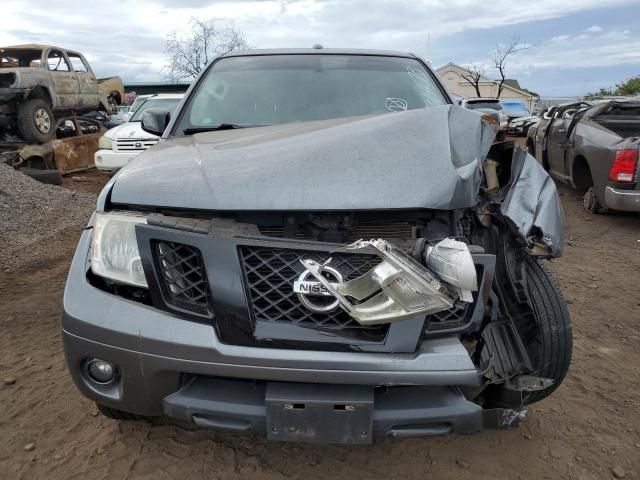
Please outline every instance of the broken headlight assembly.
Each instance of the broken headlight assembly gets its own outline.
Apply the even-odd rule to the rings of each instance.
[[[330,260],[322,264],[310,259],[300,260],[306,269],[338,300],[340,307],[359,323],[363,325],[383,324],[405,319],[417,315],[427,315],[452,308],[457,300],[472,301],[472,294],[466,292],[468,288],[477,290],[474,265],[470,253],[466,250],[467,256],[459,245],[449,243],[442,246],[438,243],[427,255],[427,264],[433,264],[435,274],[396,247],[382,239],[367,241],[358,241],[340,250],[375,254],[383,260],[363,276],[341,283],[332,283],[321,273]],[[473,281],[470,281],[470,267],[473,271]],[[442,283],[442,279],[452,286],[448,288]]]
[[[94,274],[124,284],[141,287],[148,287],[142,266],[135,231],[135,226],[140,223],[146,223],[146,217],[132,213],[118,212],[100,213],[96,212],[93,229],[91,257],[91,269]]]

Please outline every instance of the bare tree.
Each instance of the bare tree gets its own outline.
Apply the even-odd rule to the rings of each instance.
[[[219,29],[213,20],[202,21],[192,17],[190,21],[191,27],[191,35],[187,38],[181,38],[174,32],[168,34],[165,52],[168,58],[168,63],[165,67],[165,77],[173,81],[187,80],[195,78],[204,68],[211,59],[217,56],[234,50],[248,48],[248,44],[242,32],[237,30],[233,24],[229,24]]]
[[[504,82],[506,78],[505,72],[506,70],[506,60],[512,55],[521,51],[531,48],[531,45],[521,43],[518,36],[514,35],[509,43],[505,45],[503,44],[498,44],[492,55],[492,60],[495,68],[499,71],[500,77],[498,86],[498,90],[496,98],[500,98],[503,88]]]
[[[479,86],[483,74],[486,68],[485,64],[470,64],[467,68],[465,72],[461,74],[462,78],[467,82],[474,87],[477,97],[482,97]]]

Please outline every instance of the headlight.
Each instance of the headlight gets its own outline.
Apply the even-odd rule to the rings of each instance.
[[[140,287],[148,287],[144,274],[140,257],[135,232],[135,225],[141,223],[146,223],[146,218],[140,215],[122,212],[116,213],[96,213],[93,230],[91,261],[91,269],[94,274],[103,277],[119,282]]]
[[[103,149],[110,150],[112,149],[112,139],[109,138],[105,136],[101,136],[99,139],[98,145],[99,149]]]

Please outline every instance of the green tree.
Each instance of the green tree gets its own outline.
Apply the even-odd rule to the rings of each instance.
[[[613,88],[609,87],[610,88],[601,88],[598,90],[594,92],[588,92],[585,97],[604,96],[612,96],[617,95],[617,91]]]
[[[640,75],[630,78],[623,82],[616,85],[616,94],[621,95],[626,95],[631,96],[640,94]]]

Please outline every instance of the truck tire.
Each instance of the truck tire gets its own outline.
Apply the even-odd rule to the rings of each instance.
[[[58,170],[47,169],[25,168],[20,168],[19,171],[24,174],[42,183],[53,185],[62,185],[62,176]]]
[[[54,117],[48,104],[43,100],[39,98],[33,98],[27,100],[18,106],[18,127],[23,136],[28,142],[37,143],[44,143],[53,138],[55,127]]]
[[[583,206],[586,211],[593,214],[603,213],[605,210],[597,198],[594,191],[594,187],[592,185],[585,193],[583,199]]]
[[[104,416],[111,419],[123,421],[135,421],[144,420],[146,417],[126,412],[113,408],[97,403],[96,402],[96,406],[99,412]]]
[[[527,281],[527,287],[534,315],[536,326],[528,337],[522,339],[530,359],[535,375],[553,380],[553,384],[545,389],[528,393],[524,399],[524,404],[530,404],[541,400],[551,394],[563,381],[569,368],[572,351],[572,327],[568,308],[556,279],[550,271],[537,259],[530,256],[525,256],[525,273]]]
[[[532,141],[527,141],[527,152],[532,156],[535,158],[535,149]]]

